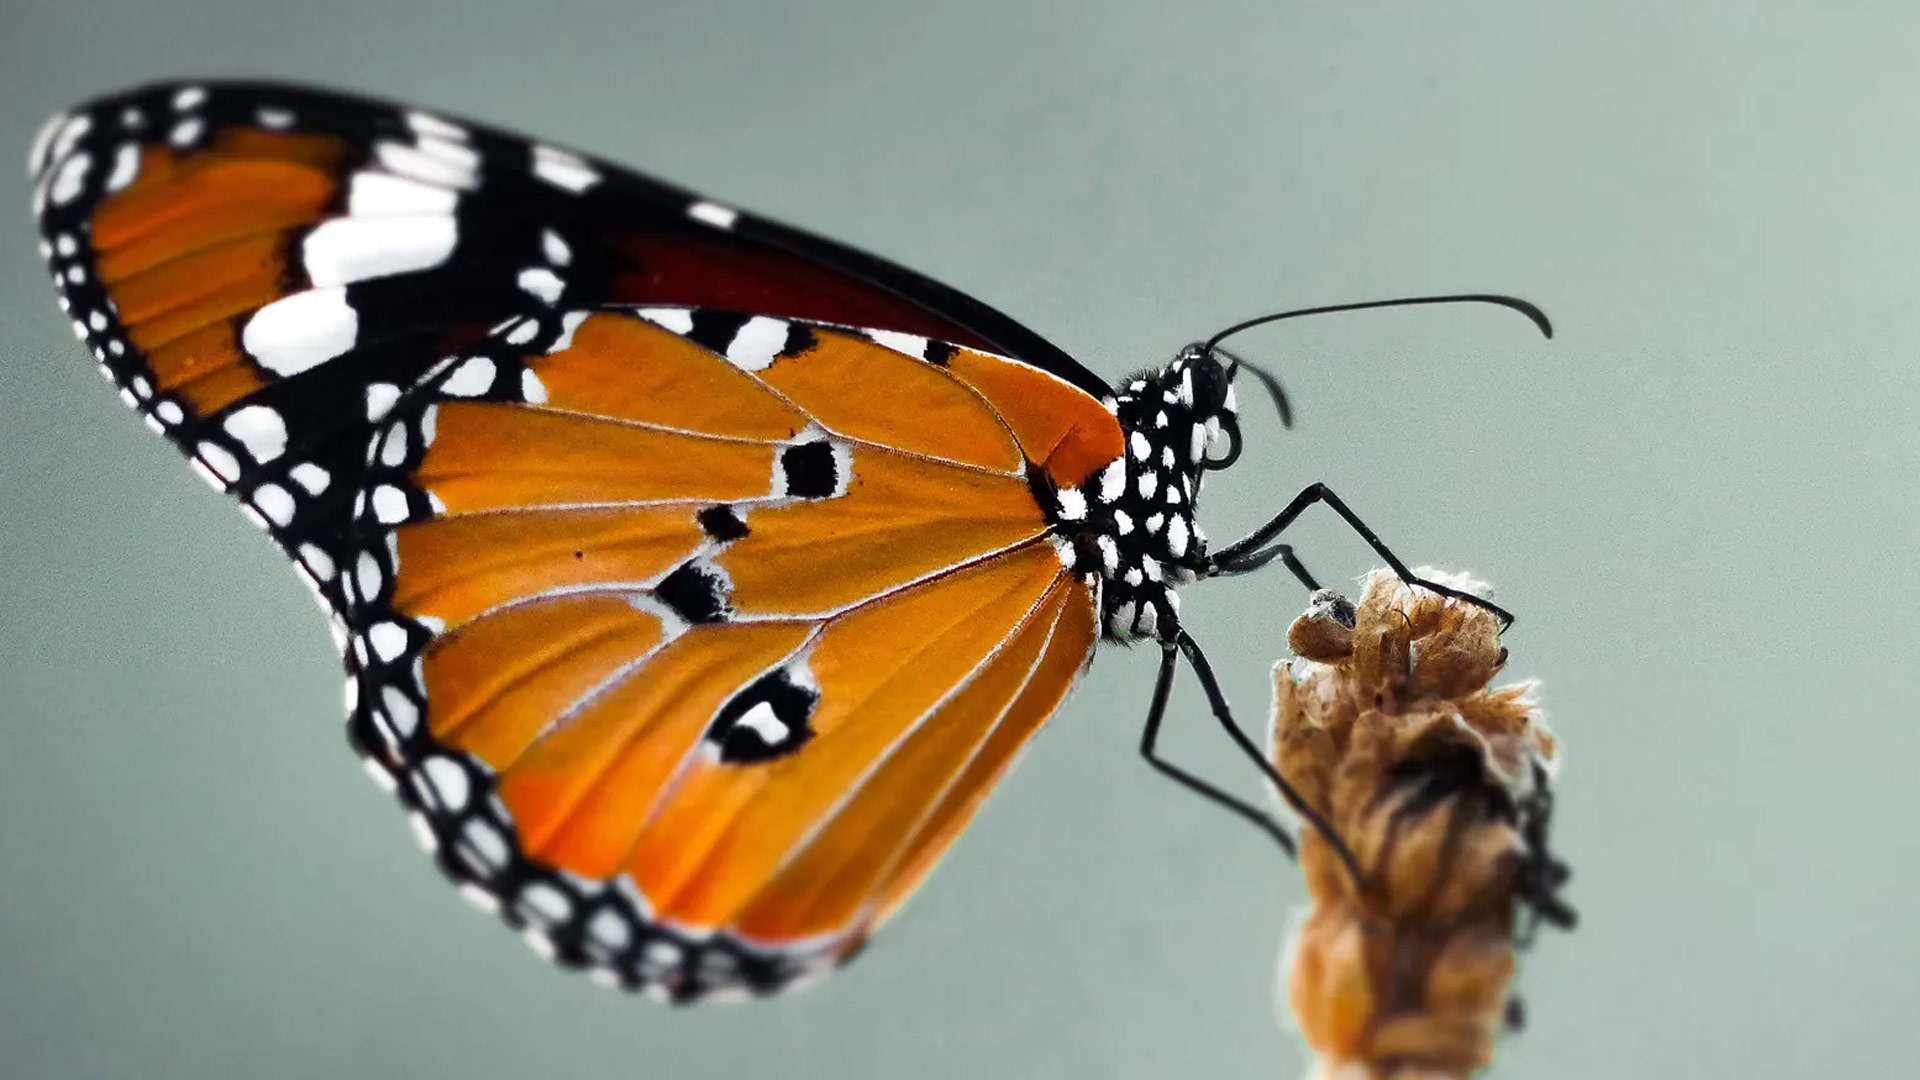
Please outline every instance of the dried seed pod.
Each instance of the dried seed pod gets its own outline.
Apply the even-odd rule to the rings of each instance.
[[[1547,850],[1548,783],[1557,749],[1534,700],[1532,683],[1490,689],[1488,683],[1506,662],[1497,620],[1482,608],[1404,584],[1388,570],[1369,575],[1358,607],[1323,590],[1288,630],[1297,659],[1276,665],[1276,702],[1272,733],[1273,763],[1347,843],[1363,876],[1356,882],[1321,835],[1303,834],[1299,857],[1312,903],[1287,949],[1286,990],[1299,1028],[1327,1078],[1381,1080],[1464,1077],[1490,1063],[1504,1019],[1518,1014],[1510,995],[1517,951],[1540,920],[1571,927],[1574,913],[1556,895],[1568,872]],[[1484,586],[1423,571],[1419,573],[1467,592]]]

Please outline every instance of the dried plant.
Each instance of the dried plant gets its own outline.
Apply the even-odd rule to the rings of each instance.
[[[1341,1080],[1464,1077],[1490,1063],[1503,1024],[1517,1021],[1518,1006],[1510,997],[1517,953],[1540,921],[1571,927],[1575,915],[1556,894],[1568,872],[1548,851],[1549,782],[1558,749],[1534,700],[1534,683],[1488,688],[1506,661],[1496,618],[1480,607],[1409,587],[1385,569],[1369,575],[1359,607],[1326,590],[1288,630],[1295,659],[1276,665],[1273,763],[1346,843],[1360,876],[1356,877],[1326,838],[1308,830],[1299,856],[1312,904],[1292,939],[1285,971],[1287,995],[1300,1030],[1319,1060],[1319,1076]],[[1442,583],[1478,593],[1479,583],[1438,577]]]

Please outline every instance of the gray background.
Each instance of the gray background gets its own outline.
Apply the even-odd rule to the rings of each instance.
[[[1586,925],[1545,939],[1522,972],[1533,1027],[1503,1051],[1501,1077],[1795,1077],[1911,1067],[1920,986],[1913,803],[1920,378],[1920,157],[1914,149],[1920,19],[1909,4],[1445,4],[1080,4],[763,4],[7,2],[0,40],[0,146],[16,162],[42,115],[70,101],[152,77],[224,72],[297,77],[419,102],[543,134],[894,257],[1002,306],[1114,378],[1228,321],[1283,306],[1465,289],[1514,290],[1548,307],[1562,332],[1549,344],[1498,310],[1385,313],[1297,324],[1242,343],[1283,371],[1301,417],[1293,434],[1256,416],[1248,458],[1205,501],[1213,536],[1240,533],[1307,480],[1329,480],[1412,560],[1482,573],[1518,613],[1512,672],[1539,676],[1567,752],[1559,827]],[[8,1076],[1273,1077],[1302,1070],[1269,992],[1277,940],[1302,892],[1261,838],[1149,775],[1132,754],[1152,657],[1112,651],[909,911],[851,968],[807,995],[727,1009],[668,1011],[554,972],[454,898],[342,745],[335,660],[322,621],[279,557],[114,401],[66,330],[35,256],[25,183],[15,164],[1,172],[0,410],[0,1072]],[[1298,594],[1279,574],[1191,589],[1186,610],[1243,711],[1258,722]],[[1352,579],[1373,562],[1353,538],[1316,519],[1297,540],[1326,578]],[[1254,790],[1184,695],[1175,753]]]

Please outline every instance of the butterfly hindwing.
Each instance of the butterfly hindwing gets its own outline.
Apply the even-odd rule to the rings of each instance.
[[[1026,470],[1064,445],[1053,428],[1020,438],[965,378],[838,327],[779,323],[764,340],[790,343],[761,357],[732,342],[758,339],[757,317],[654,308],[565,315],[566,337],[544,352],[511,345],[511,331],[448,363],[382,420],[354,524],[349,585],[355,740],[417,814],[417,828],[453,877],[563,960],[592,968],[604,980],[687,998],[730,989],[767,990],[844,958],[912,891],[1028,736],[1060,705],[1098,637],[1094,587],[1064,567]],[[971,437],[905,431],[825,378],[850,366],[872,373],[912,364],[923,386],[898,371],[883,381]],[[689,398],[728,406],[659,415],[659,402]],[[551,913],[593,911],[599,933]],[[696,324],[716,334],[712,348],[691,338]]]

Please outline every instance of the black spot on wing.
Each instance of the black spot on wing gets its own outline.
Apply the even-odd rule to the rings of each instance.
[[[944,342],[930,340],[925,348],[923,356],[928,363],[941,367],[947,367],[958,351],[957,347]]]
[[[793,322],[789,324],[786,341],[778,355],[779,358],[792,358],[797,357],[813,349],[818,343],[818,336],[812,327],[800,322]]]
[[[831,444],[824,441],[815,441],[789,447],[781,452],[780,462],[785,481],[785,495],[813,499],[831,497],[837,492],[839,483],[838,468]]]
[[[682,619],[691,624],[723,622],[730,613],[730,592],[727,581],[714,568],[688,561],[667,575],[653,591],[656,597]]]
[[[730,506],[718,505],[701,510],[697,516],[699,524],[705,534],[711,538],[723,542],[729,542],[749,536],[749,530],[744,522]]]
[[[715,353],[725,356],[738,333],[748,320],[749,316],[725,312],[701,309],[691,312],[692,328],[683,336]]]
[[[794,753],[814,735],[809,721],[820,696],[817,690],[796,684],[787,668],[781,668],[751,683],[722,707],[704,738],[717,747],[721,763],[742,764],[764,761]]]

